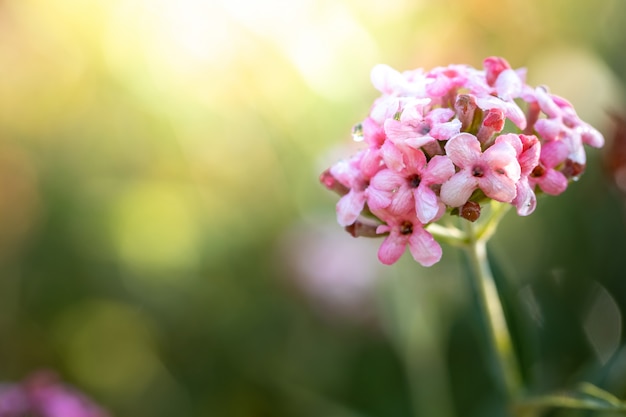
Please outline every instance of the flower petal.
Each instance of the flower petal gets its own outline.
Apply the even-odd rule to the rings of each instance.
[[[370,76],[372,84],[376,89],[385,94],[391,94],[395,91],[400,89],[406,82],[406,80],[401,73],[385,64],[378,64],[372,68]]]
[[[435,155],[428,163],[427,167],[422,173],[422,183],[427,183],[428,185],[437,184],[441,184],[449,179],[455,172],[454,166],[449,157],[442,155]]]
[[[487,163],[491,169],[491,172],[495,175],[504,175],[511,179],[514,183],[519,180],[521,173],[521,168],[518,161],[516,152],[512,145],[507,142],[500,142],[494,144],[485,151],[482,160]]]
[[[382,158],[386,166],[391,169],[396,171],[400,171],[404,168],[403,155],[401,151],[390,141],[385,141],[381,147],[381,152]]]
[[[517,97],[521,94],[522,88],[523,83],[516,71],[512,69],[504,69],[498,76],[495,82],[494,86],[499,97],[506,101],[510,100]]]
[[[431,136],[439,140],[447,140],[460,132],[462,125],[461,121],[459,119],[455,119],[448,122],[436,124],[434,125],[429,133]]]
[[[459,207],[466,203],[474,190],[476,189],[477,185],[476,178],[472,176],[469,170],[464,170],[455,174],[448,180],[442,184],[440,194],[441,200],[446,204],[452,207]]]
[[[413,232],[408,239],[409,249],[414,259],[423,266],[428,267],[440,261],[442,254],[442,248],[429,232],[420,227],[421,228],[414,228]]]
[[[378,251],[378,258],[383,264],[388,265],[394,264],[401,257],[405,251],[406,247],[407,239],[396,232],[392,231],[390,235],[385,238]]]
[[[516,186],[516,182],[504,174],[499,174],[493,171],[487,171],[484,176],[478,179],[478,186],[488,197],[501,202],[510,202],[515,198],[517,193]]]
[[[468,167],[481,157],[481,149],[479,141],[475,136],[468,133],[461,133],[454,136],[446,143],[445,148],[447,154],[455,165],[461,168]]]
[[[408,148],[404,153],[404,159],[406,171],[410,173],[421,173],[424,169],[427,163],[426,158],[423,152],[418,149]]]
[[[523,178],[516,184],[517,190],[517,194],[515,198],[511,203],[516,207],[518,215],[522,216],[526,216],[530,214],[535,210],[536,206],[536,196],[534,192],[532,187],[530,186],[527,178]]]
[[[417,218],[419,219],[421,223],[426,224],[432,221],[437,215],[439,211],[439,201],[436,195],[432,189],[423,183],[421,183],[414,191],[415,209]]]
[[[539,179],[538,184],[541,189],[547,194],[555,196],[560,194],[566,190],[568,184],[568,180],[562,173],[552,169],[550,169]]]
[[[559,135],[564,127],[561,121],[557,119],[539,119],[535,124],[534,128],[539,135],[546,141],[551,141],[558,140]]]
[[[557,140],[544,143],[541,149],[540,158],[543,165],[548,168],[553,168],[561,163],[566,160],[569,154],[569,147],[566,142]]]
[[[434,124],[444,123],[450,121],[455,114],[455,110],[448,108],[436,108],[431,110],[429,114],[424,118]]]
[[[365,204],[365,193],[355,191],[353,188],[349,193],[343,196],[338,202],[336,206],[337,216],[338,223],[342,226],[349,226],[355,222],[363,209]]]

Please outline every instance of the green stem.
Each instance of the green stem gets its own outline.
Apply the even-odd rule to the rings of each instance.
[[[469,222],[464,222],[466,226],[467,243],[465,247],[473,272],[474,283],[478,293],[478,299],[486,324],[490,344],[493,350],[498,378],[504,389],[509,403],[519,397],[521,384],[519,369],[512,342],[499,296],[487,258],[486,242],[492,234],[496,224],[504,214],[500,211],[495,211],[490,221],[484,227],[477,227]]]

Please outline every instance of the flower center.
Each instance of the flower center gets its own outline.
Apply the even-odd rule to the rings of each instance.
[[[407,180],[408,183],[411,188],[417,188],[419,185],[421,181],[421,179],[419,175],[417,174],[415,174],[408,177]]]
[[[404,235],[408,235],[412,234],[413,230],[413,225],[412,223],[408,221],[405,221],[400,224],[400,234]]]
[[[545,168],[541,165],[537,165],[533,170],[531,173],[531,177],[535,178],[542,177],[545,173]]]
[[[483,167],[479,166],[474,166],[472,169],[472,175],[479,178],[484,176],[484,171]]]

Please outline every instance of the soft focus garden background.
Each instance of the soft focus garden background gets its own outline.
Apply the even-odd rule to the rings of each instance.
[[[368,73],[377,62],[401,70],[463,62],[480,68],[484,56],[504,55],[515,68],[526,66],[530,85],[544,84],[573,102],[582,118],[604,132],[610,149],[616,128],[606,112],[624,113],[626,73],[626,1],[554,1],[264,0],[0,0],[0,381],[17,381],[40,369],[51,369],[106,407],[115,416],[152,417],[181,416],[328,416],[332,417],[497,416],[498,405],[483,352],[481,325],[459,251],[445,246],[443,262],[427,270],[407,258],[390,268],[376,261],[377,240],[353,239],[334,223],[335,196],[318,184],[318,175],[329,164],[350,153],[350,128],[365,117],[377,93],[371,86]],[[523,219],[510,212],[491,243],[494,265],[507,301],[528,384],[536,394],[566,388],[586,379],[626,399],[626,348],[623,343],[626,306],[626,199],[613,182],[614,169],[606,169],[606,158],[626,164],[625,153],[590,150],[587,173],[561,197],[540,199],[536,213]]]

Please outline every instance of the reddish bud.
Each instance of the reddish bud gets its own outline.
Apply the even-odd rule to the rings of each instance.
[[[341,196],[345,195],[349,192],[349,188],[340,183],[332,174],[328,168],[320,176],[320,182],[328,189],[335,192]]]
[[[482,124],[477,134],[477,137],[481,143],[485,143],[496,133],[501,132],[504,127],[506,118],[502,109],[497,108],[489,109],[483,120]]]
[[[459,216],[471,222],[474,222],[480,217],[481,211],[480,205],[478,203],[471,201],[467,201],[459,210]]]
[[[494,56],[486,58],[483,62],[483,65],[485,69],[486,73],[486,81],[490,86],[494,86],[495,82],[502,71],[512,68],[511,67],[508,62],[504,59],[500,57],[492,57]]]

